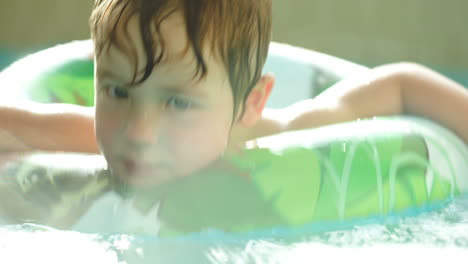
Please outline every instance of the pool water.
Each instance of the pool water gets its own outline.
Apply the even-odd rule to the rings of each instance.
[[[291,235],[278,238],[273,232],[269,235],[262,234],[232,235],[214,231],[179,238],[163,239],[152,236],[133,236],[125,234],[86,234],[70,231],[62,231],[35,225],[0,226],[0,263],[141,263],[309,263],[320,261],[326,263],[350,262],[371,263],[393,263],[397,262],[408,263],[434,263],[442,261],[453,263],[465,263],[468,259],[468,195],[464,195],[447,204],[441,209],[410,217],[392,217],[383,221],[372,221],[341,229],[338,224],[334,230],[315,232],[316,228],[301,228],[300,232],[291,230]]]
[[[73,231],[62,231],[43,226],[29,224],[21,225],[0,226],[0,263],[143,263],[284,263],[310,263],[314,261],[328,263],[410,263],[433,262],[468,263],[468,193],[432,211],[404,217],[396,216],[383,219],[369,219],[359,222],[351,222],[316,224],[296,229],[279,229],[262,232],[234,235],[214,230],[201,234],[196,234],[170,239],[164,239],[149,235],[145,236],[136,236],[127,234],[81,233]],[[295,93],[285,90],[277,89],[272,96],[271,107],[280,107],[303,98],[312,96],[317,93],[316,88],[312,89],[310,83],[320,83],[319,73],[310,69],[302,70],[303,64],[299,64],[296,69],[290,64],[284,78],[277,76],[278,87],[295,87]],[[273,72],[284,69],[284,57],[272,58],[271,64],[265,70]],[[347,63],[339,73],[350,73]],[[334,82],[335,78],[325,79],[324,83]]]

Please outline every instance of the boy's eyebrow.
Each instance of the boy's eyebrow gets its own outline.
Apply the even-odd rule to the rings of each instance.
[[[161,86],[162,89],[159,90],[166,95],[191,95],[199,97],[206,97],[210,94],[200,85],[200,82],[193,80],[189,81],[184,81],[183,84],[167,86]],[[126,78],[123,78],[114,72],[106,68],[97,68],[96,75],[103,79],[107,78],[108,79],[116,79],[122,81]],[[126,85],[126,88],[130,88],[131,85]]]
[[[119,75],[112,71],[106,68],[100,68],[98,67],[96,71],[96,75],[100,77],[100,78],[117,79],[123,81],[124,78],[123,78]]]
[[[187,82],[187,83],[181,86],[162,86],[162,89],[160,89],[161,92],[168,95],[187,95],[199,97],[205,97],[209,96],[209,93],[204,89],[198,85],[192,82]]]

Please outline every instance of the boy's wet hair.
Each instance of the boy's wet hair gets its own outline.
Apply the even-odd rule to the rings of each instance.
[[[208,70],[203,55],[202,48],[207,44],[222,61],[228,74],[234,100],[234,116],[241,109],[249,93],[261,77],[262,69],[266,59],[271,36],[271,0],[96,0],[90,20],[91,33],[95,47],[96,56],[98,56],[112,44],[133,59],[135,71],[132,84],[137,84],[147,80],[156,65],[162,61],[164,54],[164,39],[158,38],[161,22],[168,16],[177,11],[181,11],[185,21],[189,44],[193,49],[197,63],[195,77],[203,78]],[[146,58],[146,65],[142,77],[137,80],[137,64],[136,47],[132,47],[129,40],[128,25],[129,19],[138,15],[141,36]]]

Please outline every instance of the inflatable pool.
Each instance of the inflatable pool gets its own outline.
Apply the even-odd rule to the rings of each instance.
[[[164,209],[157,211],[158,223],[148,223],[147,219],[126,206],[125,200],[114,193],[102,196],[72,228],[75,232],[67,233],[39,225],[4,226],[0,231],[9,236],[28,237],[34,233],[43,239],[63,236],[103,250],[112,249],[108,256],[111,262],[127,253],[138,259],[142,254],[157,256],[149,247],[164,255],[164,247],[170,247],[175,258],[178,246],[188,251],[192,250],[206,261],[208,255],[215,259],[229,258],[222,245],[245,249],[250,241],[257,241],[262,246],[262,238],[288,239],[309,234],[332,234],[338,230],[351,230],[358,224],[394,224],[402,219],[448,210],[454,199],[464,194],[468,188],[468,150],[466,145],[450,131],[429,121],[410,117],[390,117],[365,120],[288,133],[260,139],[256,148],[247,150],[239,156],[227,156],[232,167],[192,176],[163,186],[158,190],[164,198]],[[62,102],[92,106],[93,102],[93,64],[91,58],[92,47],[90,41],[80,41],[59,46],[34,54],[15,63],[0,74],[0,87],[12,87],[4,98],[10,101],[32,100],[45,103]],[[325,55],[281,44],[272,44],[265,71],[274,72],[278,80],[278,85],[271,98],[269,107],[282,107],[300,99],[312,97],[344,77],[367,69],[364,67]],[[58,155],[74,160],[77,156],[48,153],[39,155],[49,156],[51,165]],[[292,94],[285,87],[295,87]]]

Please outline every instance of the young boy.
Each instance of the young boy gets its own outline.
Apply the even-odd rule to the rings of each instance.
[[[33,105],[23,108],[7,106],[0,109],[1,128],[0,149],[11,152],[21,152],[39,150],[103,153],[111,176],[83,177],[85,183],[74,184],[87,189],[91,184],[100,185],[88,193],[88,200],[71,213],[64,209],[60,217],[48,218],[46,209],[24,215],[24,211],[32,210],[26,204],[22,214],[8,218],[14,221],[26,218],[61,227],[71,226],[101,194],[114,188],[111,183],[117,182],[116,186],[128,186],[138,196],[146,196],[154,188],[211,167],[216,167],[224,153],[242,148],[247,141],[263,136],[373,116],[407,114],[425,116],[451,129],[468,143],[468,91],[460,85],[422,66],[406,63],[388,65],[376,68],[365,74],[339,83],[316,98],[300,102],[284,109],[263,111],[269,95],[274,85],[274,77],[270,75],[260,76],[268,51],[271,28],[271,0],[241,0],[229,1],[207,0],[164,1],[144,0],[97,0],[90,21],[95,50],[95,112],[75,106]],[[5,205],[0,214],[9,215]],[[0,191],[0,195],[7,195],[5,191]],[[44,200],[55,202],[50,197]]]

